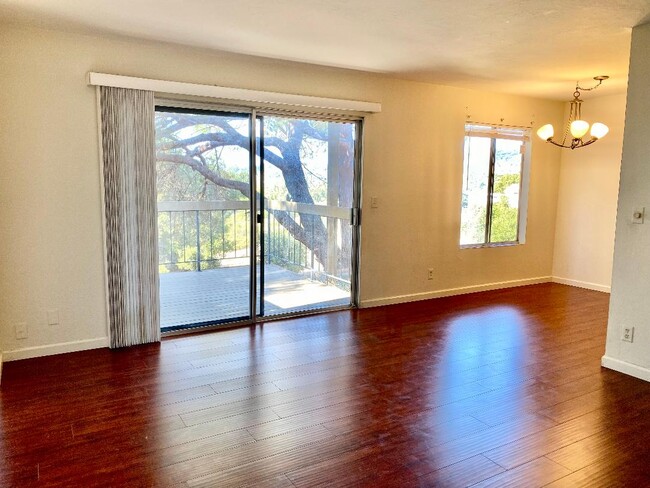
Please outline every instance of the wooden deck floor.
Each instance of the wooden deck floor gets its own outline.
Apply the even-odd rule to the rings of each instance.
[[[604,347],[609,295],[556,284],[544,284],[413,303],[332,313],[237,329],[165,339],[162,343],[112,351],[106,349],[7,363],[0,392],[0,487],[62,486],[297,487],[331,486],[408,487],[512,486],[517,487],[650,486],[650,384],[599,367]]]
[[[186,272],[166,273],[160,274],[161,306],[161,324],[163,328],[189,324],[246,317],[249,313],[249,266],[237,266],[199,272]],[[265,315],[272,315],[309,309],[348,305],[350,301],[350,293],[333,286],[329,286],[307,279],[303,276],[275,265],[265,265]]]

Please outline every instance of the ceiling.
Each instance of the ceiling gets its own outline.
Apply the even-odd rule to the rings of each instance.
[[[576,79],[587,85],[593,76],[603,74],[612,77],[597,92],[603,95],[623,92],[626,86],[631,27],[650,19],[650,0],[592,0],[588,2],[557,0],[237,0],[0,0],[0,21],[33,24],[50,28],[129,36],[239,53],[382,73],[399,78],[536,96],[563,100],[570,98]]]

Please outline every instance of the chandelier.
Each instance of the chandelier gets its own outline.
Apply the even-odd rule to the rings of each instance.
[[[600,75],[593,78],[598,83],[590,88],[581,88],[578,81],[573,95],[574,99],[570,103],[570,110],[569,117],[561,143],[554,140],[554,129],[552,124],[546,124],[538,129],[537,134],[540,138],[559,147],[573,149],[583,147],[591,144],[602,138],[609,132],[609,128],[605,124],[598,122],[593,123],[590,131],[590,124],[586,121],[582,119],[581,106],[583,101],[580,99],[581,91],[590,91],[599,87],[609,76]],[[590,138],[585,141],[586,132],[590,132]]]

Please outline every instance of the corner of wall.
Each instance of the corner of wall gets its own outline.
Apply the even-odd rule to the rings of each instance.
[[[601,365],[605,368],[631,376],[646,381],[650,381],[650,369],[646,368],[624,361],[611,357],[606,354],[601,359]]]
[[[616,225],[616,243],[614,257],[606,352],[602,365],[626,374],[650,381],[650,360],[647,353],[650,343],[650,325],[648,318],[650,311],[650,302],[647,298],[647,291],[650,284],[650,261],[647,250],[650,245],[650,222],[639,225],[632,219],[633,211],[641,207],[649,208],[650,168],[647,163],[650,133],[647,122],[647,115],[650,110],[650,91],[647,81],[650,74],[650,63],[647,54],[650,44],[650,23],[633,27],[625,125],[625,130]],[[634,327],[633,341],[622,341],[622,327]]]
[[[611,281],[618,189],[625,122],[626,94],[614,94],[589,100],[589,120],[602,122],[610,127],[610,133],[596,144],[573,151],[560,149],[560,167],[555,225],[552,273],[556,282],[606,292],[610,291]]]

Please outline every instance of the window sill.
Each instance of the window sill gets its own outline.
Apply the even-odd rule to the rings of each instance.
[[[476,244],[460,245],[460,249],[471,249],[494,248],[509,247],[516,246],[524,244],[515,240],[515,242],[492,243],[484,244]]]

